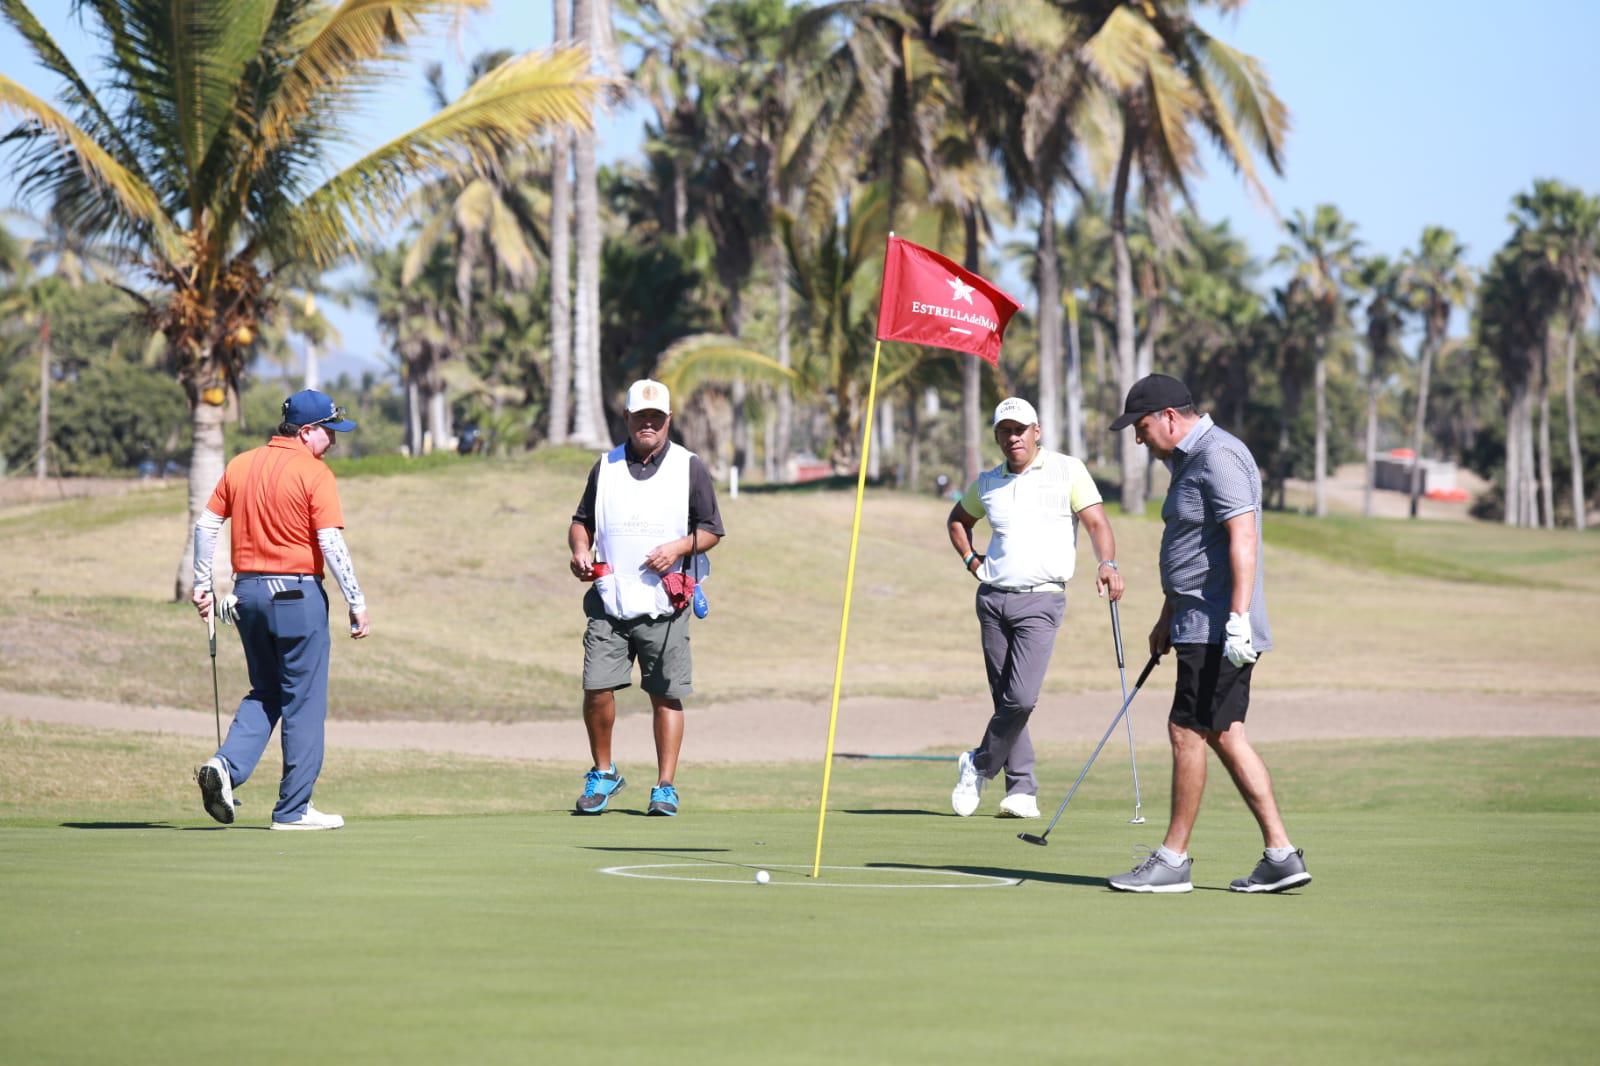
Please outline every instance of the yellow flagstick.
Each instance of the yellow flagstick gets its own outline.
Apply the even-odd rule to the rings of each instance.
[[[859,533],[873,418],[881,339],[875,344],[864,428],[853,523],[847,569],[847,578],[842,611],[835,673],[832,694],[814,863],[811,877],[819,878],[825,819],[834,749],[849,617],[852,599]]]

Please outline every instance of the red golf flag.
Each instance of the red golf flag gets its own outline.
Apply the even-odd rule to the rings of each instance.
[[[998,363],[1004,329],[1020,305],[996,286],[936,252],[892,235],[888,240],[876,338],[954,349],[976,355],[993,365]]]

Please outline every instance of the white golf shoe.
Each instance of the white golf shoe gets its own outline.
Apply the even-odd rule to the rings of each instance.
[[[195,779],[200,788],[204,809],[216,821],[223,824],[231,824],[235,819],[236,802],[233,795],[229,770],[218,756],[213,756],[195,770]]]
[[[975,768],[971,751],[961,753],[957,760],[958,772],[958,781],[951,795],[951,803],[954,813],[962,817],[967,817],[973,814],[979,806],[984,780]]]
[[[299,819],[287,822],[274,820],[271,824],[271,830],[329,830],[342,828],[345,822],[341,815],[321,812],[309,804]]]
[[[1011,818],[1036,819],[1040,817],[1036,796],[1028,794],[1010,794],[1000,803],[998,817]]]

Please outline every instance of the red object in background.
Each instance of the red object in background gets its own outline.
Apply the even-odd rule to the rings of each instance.
[[[1398,459],[1414,459],[1417,455],[1411,448],[1399,447],[1390,450],[1388,454],[1391,458]]]
[[[894,236],[888,239],[876,336],[880,340],[895,340],[968,352],[997,367],[1004,330],[1019,306],[1017,301],[985,279],[936,252]]]
[[[1428,491],[1423,495],[1428,499],[1442,502],[1459,503],[1469,502],[1470,496],[1466,490],[1459,488],[1437,489]]]

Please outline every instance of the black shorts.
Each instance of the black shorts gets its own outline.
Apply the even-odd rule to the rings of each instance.
[[[1226,659],[1221,644],[1178,644],[1173,647],[1177,654],[1177,681],[1169,722],[1201,732],[1225,732],[1231,725],[1244,721],[1248,710],[1250,681],[1254,664],[1235,667]]]

